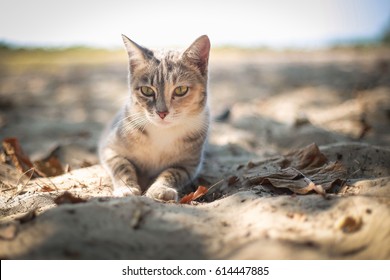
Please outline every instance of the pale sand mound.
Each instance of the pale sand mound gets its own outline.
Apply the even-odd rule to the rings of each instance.
[[[206,199],[223,196],[215,201],[189,205],[156,202],[144,197],[110,198],[109,180],[99,165],[77,170],[61,176],[48,179],[35,179],[22,186],[24,190],[9,189],[2,198],[0,238],[0,258],[33,259],[336,259],[390,259],[390,253],[390,150],[383,148],[360,144],[339,144],[321,147],[322,153],[313,152],[314,145],[282,157],[275,157],[257,162],[244,162],[233,167],[239,171],[230,174],[238,177],[233,180],[227,176],[225,181],[211,190]],[[242,181],[246,174],[260,174],[269,167],[268,178],[272,176],[277,165],[296,169],[305,173],[309,180],[318,180],[318,170],[324,170],[336,160],[344,168],[341,174],[329,169],[327,175],[336,174],[345,184],[336,184],[325,196],[315,193],[297,195],[284,188],[284,183],[300,185],[302,178],[283,178],[282,185],[256,182],[248,184]],[[55,208],[53,200],[65,191],[71,192],[74,196],[91,200],[75,204],[62,204]],[[3,187],[13,185],[9,168],[3,168]],[[42,192],[43,186],[56,187],[56,191]],[[210,178],[216,174],[212,169],[209,175],[206,170],[201,177]],[[214,154],[210,150],[209,158]]]

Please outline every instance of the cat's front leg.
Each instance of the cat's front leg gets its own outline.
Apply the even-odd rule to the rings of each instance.
[[[169,201],[178,201],[178,191],[183,187],[190,182],[191,178],[191,174],[184,166],[179,168],[170,168],[162,172],[157,178],[154,183],[150,186],[145,195],[151,198],[156,200]]]
[[[111,161],[112,171],[113,195],[117,197],[121,197],[135,195],[141,195],[142,191],[137,181],[137,176],[134,165],[125,158],[119,156]]]
[[[133,195],[141,195],[142,191],[138,183],[136,170],[134,165],[128,159],[124,157],[119,155],[110,149],[107,149],[101,153],[101,160],[103,165],[110,175],[113,183],[113,195],[117,197],[121,197]]]
[[[113,191],[113,196],[117,197],[121,197],[135,195],[141,195],[141,193],[140,189],[136,186],[132,186],[128,184],[123,184],[119,182],[114,182]]]

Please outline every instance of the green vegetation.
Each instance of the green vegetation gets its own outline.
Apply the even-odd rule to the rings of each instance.
[[[124,61],[125,55],[123,50],[116,50],[112,51],[103,49],[90,48],[86,47],[78,46],[67,48],[45,48],[41,47],[37,48],[27,48],[14,46],[0,41],[0,66],[10,69],[17,69],[34,66],[51,67],[73,64],[106,64],[112,62],[117,62]]]
[[[81,65],[98,65],[114,63],[126,63],[126,55],[123,49],[112,50],[93,48],[82,46],[76,46],[64,48],[27,47],[23,47],[0,41],[0,67],[17,71],[27,68],[36,67],[52,69],[66,65],[76,64]],[[257,53],[288,52],[301,52],[307,50],[301,49],[282,49],[276,50],[262,46],[248,48],[231,45],[213,47],[214,54],[225,54],[238,53],[250,55]],[[365,51],[373,49],[388,48],[390,45],[390,27],[384,34],[382,39],[375,42],[358,42],[347,44],[336,44],[328,49],[334,51],[352,49],[356,51]]]
[[[384,34],[382,38],[382,44],[389,46],[390,46],[390,25],[389,27],[385,33]]]

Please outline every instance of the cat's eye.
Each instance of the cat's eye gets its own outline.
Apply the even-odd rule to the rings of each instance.
[[[188,86],[178,86],[180,87],[176,87],[174,91],[174,94],[177,96],[183,96],[188,92],[189,88]]]
[[[154,96],[154,91],[151,87],[145,86],[141,86],[140,90],[142,94],[148,97],[150,97]]]

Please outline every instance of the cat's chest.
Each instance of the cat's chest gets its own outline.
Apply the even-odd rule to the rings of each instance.
[[[147,140],[146,141],[148,144],[148,150],[152,152],[152,150],[156,152],[156,156],[158,154],[169,153],[173,153],[178,149],[178,145],[176,144],[180,143],[181,139],[180,135],[173,133],[166,132],[162,133],[151,133],[147,136]]]
[[[138,163],[145,168],[153,170],[159,170],[168,166],[175,162],[179,162],[182,157],[185,157],[185,146],[183,142],[183,135],[180,131],[172,130],[161,131],[157,130],[151,130],[147,132],[147,133],[136,147],[133,147],[133,155]]]

